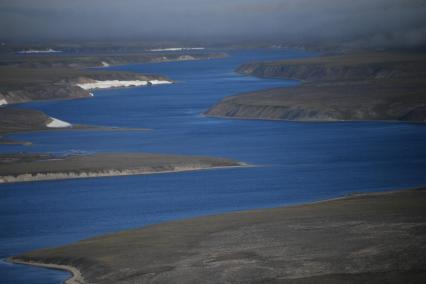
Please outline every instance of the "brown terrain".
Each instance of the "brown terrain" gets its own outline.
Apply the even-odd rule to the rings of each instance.
[[[102,67],[116,65],[158,62],[202,60],[226,57],[225,53],[199,53],[195,52],[177,53],[162,52],[158,53],[143,52],[135,53],[118,52],[114,53],[100,51],[89,55],[72,55],[52,54],[20,55],[10,52],[0,53],[0,102],[5,99],[8,104],[19,103],[35,100],[80,98],[90,96],[88,91],[78,87],[76,83],[83,83],[89,80],[166,80],[162,75],[145,75],[135,73],[97,70],[88,68],[97,67]]]
[[[148,75],[125,72],[118,72],[95,70],[86,70],[50,68],[42,68],[0,67],[0,100],[4,99],[9,104],[38,100],[69,99],[90,97],[90,92],[79,87],[77,84],[86,83],[95,80],[142,80],[146,81],[151,80],[169,80],[163,76],[157,75]]]
[[[393,53],[362,53],[328,56],[312,58],[272,62],[249,63],[241,66],[236,71],[242,74],[258,76],[264,78],[277,78],[302,80],[302,84],[295,88],[282,88],[258,91],[226,98],[207,111],[206,115],[235,118],[275,119],[307,121],[366,120],[394,120],[418,122],[426,122],[426,55],[422,53],[417,54]]]
[[[80,155],[58,156],[50,154],[21,154],[0,154],[0,183],[32,181],[96,177],[109,176],[134,175],[197,170],[214,168],[237,167],[244,166],[244,164],[230,159],[189,156],[167,155],[140,153],[99,153],[88,155]]]
[[[70,283],[287,283],[293,284],[318,283],[426,283],[426,188],[396,192],[364,194],[304,205],[225,214],[160,224],[85,240],[58,248],[39,250],[17,256],[10,260],[28,263],[62,265],[59,269],[78,270],[78,281]]]

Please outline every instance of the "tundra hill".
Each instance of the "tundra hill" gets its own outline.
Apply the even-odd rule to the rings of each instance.
[[[302,80],[302,84],[295,88],[279,88],[271,90],[263,90],[226,98],[207,111],[206,115],[215,116],[237,118],[290,120],[305,121],[367,120],[394,120],[422,122],[426,121],[426,54],[420,53],[415,54],[385,53],[352,54],[293,60],[270,62],[249,63],[241,66],[236,71],[240,73],[266,78],[277,78]]]

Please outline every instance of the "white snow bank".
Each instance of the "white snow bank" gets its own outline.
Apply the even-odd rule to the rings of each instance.
[[[164,84],[168,84],[172,83],[172,82],[165,80],[150,80],[149,83],[151,83],[153,85]]]
[[[148,50],[153,52],[170,51],[178,51],[195,50],[203,50],[206,48],[202,47],[177,47],[173,48],[164,48],[154,49]]]
[[[19,51],[18,53],[24,54],[39,53],[57,53],[62,52],[64,51],[56,50],[49,48],[50,49],[38,50],[32,49]]]
[[[115,88],[120,87],[128,87],[145,86],[149,84],[155,85],[162,84],[169,84],[173,83],[171,81],[163,80],[153,80],[149,81],[141,80],[131,80],[127,81],[113,80],[108,80],[104,81],[94,81],[96,82],[78,84],[76,85],[86,90],[99,89]]]
[[[73,126],[69,123],[52,117],[50,117],[51,121],[45,125],[50,128],[65,128]]]
[[[0,99],[0,106],[3,105],[7,105],[8,103],[6,99]]]

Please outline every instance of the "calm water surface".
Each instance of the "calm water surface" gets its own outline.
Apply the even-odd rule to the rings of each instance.
[[[0,258],[39,248],[56,246],[93,236],[170,220],[245,209],[269,207],[306,202],[339,196],[352,192],[382,191],[426,184],[426,126],[418,124],[371,122],[308,123],[244,120],[231,120],[203,117],[201,113],[225,96],[258,89],[298,85],[293,81],[260,79],[238,75],[232,72],[239,64],[253,60],[314,56],[310,53],[279,50],[249,50],[233,52],[230,57],[216,60],[119,66],[108,69],[163,74],[177,81],[175,85],[96,91],[93,99],[28,103],[18,107],[40,109],[52,116],[74,123],[148,128],[152,131],[101,132],[91,131],[64,131],[29,133],[10,136],[15,139],[33,141],[32,147],[0,145],[1,152],[46,152],[63,153],[82,152],[86,153],[128,151],[221,156],[236,159],[260,166],[252,168],[136,176],[10,184],[0,186]],[[67,273],[4,263],[0,263],[0,283],[59,283],[68,277]]]

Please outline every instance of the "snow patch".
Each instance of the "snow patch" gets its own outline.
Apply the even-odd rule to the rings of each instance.
[[[41,53],[58,53],[63,52],[63,51],[51,49],[52,48],[47,48],[49,49],[38,50],[32,49],[19,51],[18,53],[23,54]]]
[[[69,123],[52,117],[50,117],[50,122],[46,124],[47,127],[52,128],[65,128],[73,126]]]
[[[203,50],[206,48],[202,47],[174,47],[172,48],[166,48],[152,49],[148,50],[154,52],[169,51],[179,51],[196,50]]]
[[[92,97],[94,97],[94,94],[90,92],[89,95]]]
[[[169,84],[173,83],[171,81],[163,80],[153,80],[149,81],[141,80],[131,80],[127,81],[113,80],[108,80],[104,81],[94,81],[96,82],[78,84],[76,85],[86,90],[99,89],[115,88],[122,87],[133,87],[151,85],[165,84]]]
[[[8,103],[6,99],[0,99],[0,106],[3,105],[7,105]]]
[[[101,63],[103,67],[109,67],[110,66],[107,62],[103,61]]]
[[[148,82],[152,84],[152,85],[167,84],[171,84],[172,82],[165,80],[151,80]]]

